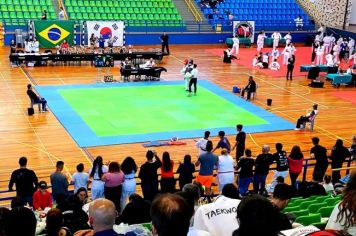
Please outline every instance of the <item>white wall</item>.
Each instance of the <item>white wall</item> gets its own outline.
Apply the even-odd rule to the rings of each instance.
[[[349,0],[352,1],[352,5],[351,14],[350,24],[356,24],[356,0]]]

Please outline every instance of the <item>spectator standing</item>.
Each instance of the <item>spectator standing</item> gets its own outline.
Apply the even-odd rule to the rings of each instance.
[[[286,177],[288,173],[288,162],[287,155],[286,151],[283,150],[283,145],[280,143],[276,143],[275,147],[277,152],[273,154],[273,158],[275,162],[276,161],[277,164],[275,173],[273,179],[275,179],[280,176],[284,178],[286,178]]]
[[[145,200],[152,202],[154,198],[158,192],[158,176],[157,171],[162,165],[162,163],[160,159],[157,155],[157,153],[151,150],[147,150],[146,157],[147,161],[141,166],[138,177],[141,179],[141,186],[143,194]],[[155,160],[152,159],[155,157]]]
[[[173,160],[170,159],[170,156],[168,152],[164,152],[162,156],[161,176],[161,183],[160,181],[161,187],[161,192],[164,193],[174,193],[175,191],[175,182],[173,170],[174,166],[174,164]]]
[[[209,139],[210,133],[210,131],[205,131],[204,134],[204,138],[200,138],[196,143],[196,148],[197,146],[198,150],[199,155],[207,153],[206,152],[206,144]]]
[[[237,134],[235,140],[236,141],[232,149],[232,152],[236,147],[236,161],[238,162],[240,157],[244,155],[245,147],[246,134],[243,130],[242,132],[243,126],[242,124],[238,124],[237,126],[236,124],[236,129],[238,133]]]
[[[47,191],[47,183],[44,181],[40,181],[39,184],[39,189],[34,193],[33,198],[33,209],[35,210],[42,211],[46,208],[52,208],[52,200],[51,193]]]
[[[104,187],[105,183],[102,180],[103,173],[104,174],[108,172],[108,168],[107,166],[103,164],[103,159],[101,156],[97,156],[93,163],[93,167],[89,169],[89,175],[91,179],[92,177],[92,184],[91,188],[92,198],[94,200],[98,198],[104,198]]]
[[[254,160],[252,157],[252,153],[250,149],[246,149],[245,152],[245,156],[241,157],[237,165],[238,177],[238,188],[240,196],[245,196],[249,188],[250,183],[253,181],[253,174]]]
[[[227,149],[223,148],[221,151],[221,155],[219,156],[218,157],[218,163],[217,165],[218,173],[217,177],[219,186],[219,192],[222,192],[223,187],[227,184],[232,184],[234,181],[234,161],[232,157],[229,154]]]
[[[206,195],[209,196],[211,195],[211,186],[213,181],[213,177],[214,167],[217,165],[218,161],[218,157],[212,153],[213,147],[212,141],[208,141],[206,147],[207,154],[201,154],[195,164],[196,167],[201,166],[199,172],[198,177],[197,175],[196,181],[205,187]]]
[[[56,200],[58,195],[61,195],[65,197],[68,195],[68,181],[66,177],[62,172],[64,167],[64,162],[62,161],[57,161],[56,166],[56,170],[55,172],[51,174],[50,178],[52,187],[52,196],[54,200]]]
[[[299,175],[302,172],[304,159],[303,153],[302,153],[300,148],[298,145],[294,145],[296,146],[293,146],[290,155],[286,158],[288,158],[289,170],[290,177],[291,181],[291,185],[294,192],[296,191],[296,182]]]
[[[84,167],[83,163],[81,163],[76,166],[77,172],[73,174],[71,182],[71,184],[74,184],[74,193],[78,193],[77,192],[78,189],[83,187],[83,188],[87,189],[89,182],[89,174],[84,172]]]
[[[332,169],[334,169],[341,168],[343,166],[343,162],[347,159],[346,158],[351,156],[350,153],[346,147],[344,147],[343,142],[341,139],[338,139],[335,144],[335,145],[332,150],[331,155],[331,165]],[[338,183],[341,177],[340,170],[336,171],[333,171],[332,174],[332,180],[333,184]]]
[[[123,184],[122,191],[121,199],[121,203],[120,207],[122,212],[126,204],[126,202],[130,195],[134,194],[136,191],[136,184],[135,175],[137,171],[137,166],[134,159],[130,156],[125,158],[121,165],[121,169],[125,176],[125,180]]]
[[[287,63],[287,69],[286,80],[292,80],[293,78],[293,73],[295,62],[295,55],[292,55],[288,58]]]
[[[12,172],[8,187],[10,192],[11,191],[13,190],[13,186],[15,183],[16,189],[16,196],[20,198],[26,203],[28,203],[31,207],[32,205],[32,197],[38,186],[38,180],[36,175],[34,171],[29,169],[27,169],[27,158],[22,156],[19,160],[19,162],[20,168]]]
[[[315,165],[313,172],[313,180],[320,183],[321,181],[322,183],[325,174],[328,167],[327,151],[326,148],[320,145],[319,146],[319,141],[320,141],[318,137],[313,137],[312,140],[314,147],[311,148],[310,153],[312,158],[315,158],[316,162]]]
[[[193,178],[193,174],[195,171],[195,167],[193,163],[191,161],[191,156],[188,154],[184,156],[184,162],[179,165],[177,172],[179,175],[179,184],[181,191],[185,185],[188,184],[192,183]]]
[[[104,191],[105,198],[112,201],[114,204],[116,208],[117,212],[121,212],[120,209],[120,201],[122,193],[122,185],[124,181],[124,173],[121,171],[120,166],[118,162],[110,162],[108,172],[103,175],[102,180],[103,180],[105,184]]]
[[[223,149],[227,149],[227,151],[229,154],[231,150],[231,146],[229,140],[225,136],[225,132],[223,131],[219,131],[218,135],[220,139],[217,145],[213,150],[212,152],[213,152],[217,149],[219,148]]]
[[[356,193],[356,171],[350,174],[350,178],[345,188],[343,193],[341,202],[336,205],[329,218],[326,228],[327,229],[345,230],[351,235],[356,235],[356,218],[355,220],[356,212],[356,199],[355,201]]]
[[[255,161],[255,171],[253,183],[255,193],[262,194],[264,194],[266,189],[265,190],[266,179],[269,172],[269,166],[272,164],[273,160],[273,155],[269,153],[270,149],[271,148],[267,145],[263,145],[262,150],[262,154],[258,155]]]

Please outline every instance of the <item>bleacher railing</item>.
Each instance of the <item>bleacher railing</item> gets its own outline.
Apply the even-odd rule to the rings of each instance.
[[[302,173],[302,181],[307,181],[307,174],[309,166],[312,170],[315,165],[315,159],[313,158],[306,158],[305,160],[304,158],[304,163]],[[354,160],[350,157],[345,160],[344,163],[346,163],[346,167],[339,168],[330,170],[333,171],[340,171],[345,170],[345,175],[348,175],[350,172],[350,170],[356,169],[356,165],[351,165]],[[15,190],[11,191],[7,190],[2,190],[4,191],[0,191],[0,195],[8,195],[16,192]],[[12,199],[15,195],[11,196],[3,197],[0,197],[0,202],[4,201],[8,201]],[[39,181],[40,180],[47,179],[50,177],[48,176],[38,176]],[[275,166],[274,168],[270,168],[270,170],[276,170]],[[329,167],[331,167],[331,161],[329,161]],[[236,171],[235,171],[235,175],[236,175],[240,172]],[[139,182],[137,182],[137,186],[142,184]],[[178,175],[177,171],[176,173],[175,171],[175,176]],[[175,178],[176,181],[178,181],[178,178]],[[137,177],[135,177],[135,179],[140,179]],[[198,171],[200,170],[196,170],[196,174]],[[48,188],[51,188],[50,184]],[[4,182],[5,181],[0,181],[0,182]],[[157,175],[161,176],[160,174]],[[213,175],[216,176],[216,175],[217,174]],[[271,173],[273,172],[268,172]]]
[[[195,5],[192,0],[185,0],[186,4],[187,4],[188,8],[192,13],[196,20],[196,22],[201,22],[202,20],[202,18],[200,14],[196,8]]]

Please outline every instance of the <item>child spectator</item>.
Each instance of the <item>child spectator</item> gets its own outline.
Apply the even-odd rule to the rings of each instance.
[[[191,183],[192,183],[193,178],[193,174],[195,171],[195,167],[193,163],[191,161],[191,156],[188,154],[184,156],[184,162],[180,164],[178,168],[177,173],[179,173],[179,185],[181,190],[183,189],[184,185]]]
[[[73,174],[71,182],[71,184],[74,184],[74,193],[76,193],[77,192],[79,188],[83,187],[83,188],[87,189],[87,188],[89,181],[89,175],[90,174],[82,172],[84,171],[84,165],[81,163],[76,166],[77,172]]]
[[[34,193],[33,198],[33,204],[34,210],[42,211],[43,210],[46,208],[51,208],[52,206],[52,200],[51,193],[47,191],[47,183],[44,181],[40,181],[39,184],[39,189]]]

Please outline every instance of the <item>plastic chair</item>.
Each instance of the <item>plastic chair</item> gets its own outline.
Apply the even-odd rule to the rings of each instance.
[[[324,203],[318,203],[309,205],[308,209],[310,213],[317,213],[319,209],[323,207],[327,207],[327,205],[324,201]]]
[[[297,218],[301,216],[307,216],[309,215],[309,211],[307,209],[303,209],[305,210],[302,210],[290,212],[288,213],[292,214]]]
[[[329,218],[334,208],[334,206],[325,206],[327,207],[322,207],[319,209],[318,209],[317,213],[320,213],[321,215],[321,217],[325,218]]]
[[[317,214],[311,214],[307,216],[301,216],[296,219],[296,222],[301,224],[305,226],[312,225],[310,224],[316,223],[320,223],[321,221],[321,216],[318,212]]]
[[[316,201],[305,201],[303,202],[299,205],[301,209],[307,209],[309,206],[310,205],[318,202]]]
[[[287,208],[283,209],[283,212],[290,212],[299,211],[300,209],[300,207],[298,206],[291,206],[289,207],[290,206],[286,207]]]
[[[324,201],[330,198],[329,194],[328,196],[318,196],[315,200],[319,203],[321,203],[326,202]]]
[[[329,198],[331,199],[327,199],[326,202],[329,206],[334,206],[341,201],[340,200],[339,198]]]

